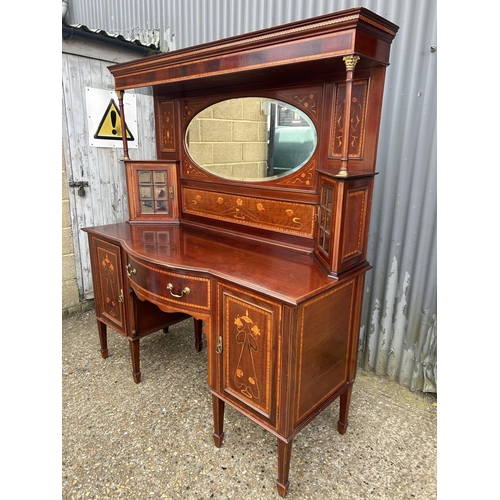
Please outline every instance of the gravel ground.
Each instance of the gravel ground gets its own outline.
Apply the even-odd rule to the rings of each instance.
[[[109,357],[105,361],[100,354],[96,322],[92,310],[64,318],[62,333],[62,499],[197,499],[279,499],[276,488],[277,467],[276,438],[226,405],[224,445],[219,449],[213,445],[211,398],[206,382],[207,370],[206,350],[195,352],[192,321],[188,320],[171,327],[168,333],[158,332],[141,340],[141,361],[142,383],[135,384],[132,377],[128,341],[112,330],[108,330]],[[437,408],[435,395],[412,392],[396,383],[360,370],[353,390],[348,431],[342,436],[337,432],[338,402],[334,403],[296,436],[293,447],[287,500],[307,499],[414,499],[427,500],[437,498],[436,448]]]

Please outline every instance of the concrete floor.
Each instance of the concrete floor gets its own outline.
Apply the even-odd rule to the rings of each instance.
[[[63,367],[62,396],[62,499],[252,499],[279,499],[276,489],[277,465],[276,438],[231,408],[226,406],[224,445],[219,449],[213,445],[211,398],[206,382],[207,370],[206,350],[196,352],[193,345],[193,322],[187,321],[171,327],[168,333],[159,332],[141,340],[141,360],[142,382],[136,385],[132,380],[128,341],[111,329],[108,334],[109,359],[101,358],[95,317],[92,310],[63,319],[62,341]],[[437,411],[435,395],[414,393],[395,383],[360,370],[353,390],[348,431],[342,436],[337,432],[338,402],[334,402],[294,439],[290,472],[290,487],[286,498],[291,500],[308,499],[416,499],[427,500],[437,498],[436,446]]]

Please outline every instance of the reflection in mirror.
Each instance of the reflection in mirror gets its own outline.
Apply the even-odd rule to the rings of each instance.
[[[277,178],[297,170],[309,160],[314,152],[317,142],[316,130],[310,119],[302,112],[287,103],[265,98],[250,97],[225,100],[203,110],[194,117],[187,130],[185,140],[187,150],[196,164],[211,173],[224,178],[251,181],[259,181]]]

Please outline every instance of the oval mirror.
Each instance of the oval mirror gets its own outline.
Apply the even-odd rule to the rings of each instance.
[[[250,181],[265,181],[286,175],[302,167],[311,157],[315,150],[317,142],[317,133],[311,120],[301,111],[287,103],[267,98],[247,97],[224,100],[203,110],[192,119],[186,131],[185,142],[187,151],[196,164],[208,172],[226,179]]]

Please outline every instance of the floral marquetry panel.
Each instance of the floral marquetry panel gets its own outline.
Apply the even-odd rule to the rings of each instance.
[[[175,124],[174,101],[161,101],[159,104],[159,128],[160,150],[162,152],[176,152]]]
[[[226,395],[263,415],[270,420],[273,413],[273,386],[276,376],[276,342],[277,338],[276,325],[279,318],[279,307],[271,303],[257,301],[254,297],[239,294],[236,290],[225,289],[222,295],[223,327],[222,337],[223,347],[222,351],[223,361],[223,389]]]
[[[296,107],[302,110],[315,122],[318,122],[322,103],[322,88],[311,87],[307,90],[296,90],[293,92],[285,91],[278,94],[280,99],[293,103]]]
[[[122,278],[122,267],[119,247],[100,240],[94,239],[93,242],[94,248],[93,257],[96,261],[94,267],[98,275],[96,280],[97,288],[94,292],[95,297],[96,307],[99,316],[106,318],[116,329],[122,331],[125,320],[124,315],[124,308],[123,304],[124,300]]]
[[[313,233],[314,205],[293,202],[272,200],[261,198],[235,195],[188,188],[183,189],[183,211],[186,213],[204,216],[267,229],[311,237]]]
[[[352,87],[351,114],[349,134],[349,157],[358,158],[362,157],[363,153],[363,146],[365,130],[365,121],[368,86],[369,79],[355,80]],[[332,134],[330,142],[330,157],[342,157],[344,126],[345,94],[346,88],[346,84],[342,83],[337,86],[337,95],[336,95],[332,126]]]

